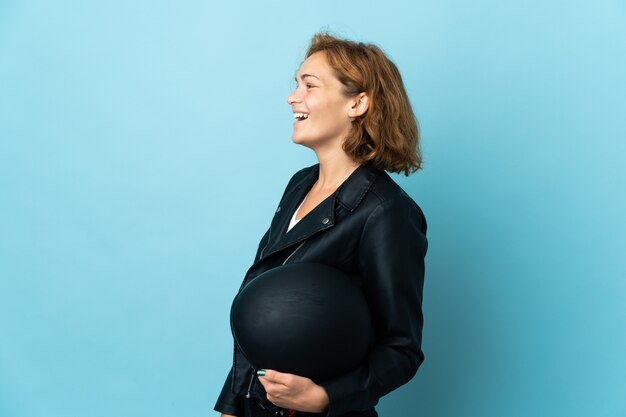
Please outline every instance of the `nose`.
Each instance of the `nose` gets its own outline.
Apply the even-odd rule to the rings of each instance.
[[[292,104],[297,103],[301,102],[301,99],[298,93],[297,94],[297,89],[296,89],[288,96],[287,101],[289,105],[294,105]]]

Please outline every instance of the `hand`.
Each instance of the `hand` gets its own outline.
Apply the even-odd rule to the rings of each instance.
[[[265,370],[265,376],[259,376],[259,380],[264,387],[267,394],[267,399],[274,404],[280,407],[305,412],[319,413],[323,411],[328,407],[329,399],[325,390],[308,378],[287,373],[283,373],[272,370]]]

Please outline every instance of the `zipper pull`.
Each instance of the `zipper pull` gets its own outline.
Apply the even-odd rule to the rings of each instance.
[[[249,383],[247,392],[246,397],[248,399],[251,397],[250,392],[254,379],[254,378],[256,374],[256,370],[253,368],[251,368],[252,371],[250,381]]]

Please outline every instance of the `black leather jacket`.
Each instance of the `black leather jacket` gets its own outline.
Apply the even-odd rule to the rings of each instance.
[[[246,274],[242,286],[263,272],[289,262],[313,262],[331,265],[354,277],[361,287],[369,303],[374,337],[374,344],[367,357],[359,367],[335,379],[319,382],[329,396],[329,407],[324,414],[329,417],[339,416],[353,410],[365,410],[377,404],[379,398],[407,382],[413,377],[422,361],[421,338],[423,319],[421,307],[424,272],[424,258],[427,249],[426,222],[421,209],[386,173],[365,164],[360,166],[336,191],[308,214],[287,233],[287,227],[292,216],[318,177],[319,165],[308,167],[296,173],[289,182],[277,209],[269,229],[261,239],[254,262]],[[215,406],[215,411],[242,416],[244,396],[264,398],[265,393],[250,364],[235,345],[234,363]]]

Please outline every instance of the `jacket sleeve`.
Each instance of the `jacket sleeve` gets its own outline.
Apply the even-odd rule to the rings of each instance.
[[[214,407],[214,410],[218,412],[235,416],[243,416],[244,407],[243,402],[243,397],[234,394],[232,390],[232,367],[228,374],[220,394]]]
[[[378,399],[409,381],[415,374],[424,357],[421,348],[421,337],[423,318],[421,306],[424,275],[424,259],[427,248],[425,219],[419,207],[406,195],[382,203],[371,212],[365,224],[359,245],[358,262],[364,290],[369,304],[374,335],[374,346],[360,366],[344,375],[321,383],[329,398],[329,406],[326,412],[326,417],[334,417],[352,410],[366,409],[376,404]]]

